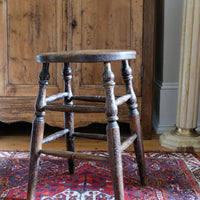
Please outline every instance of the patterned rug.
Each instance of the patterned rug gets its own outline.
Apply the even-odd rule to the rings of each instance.
[[[134,153],[123,153],[124,178],[125,192],[125,199],[142,200],[165,200],[169,199],[182,200],[200,200],[200,160],[196,154],[186,153],[148,152],[150,153],[145,153],[147,166],[149,185],[144,187],[139,186],[139,178]],[[47,200],[114,200],[110,174],[109,165],[107,162],[99,161],[76,161],[76,171],[75,175],[69,175],[68,173],[67,162],[63,162],[63,159],[51,156],[45,157],[42,156],[37,186],[36,199]],[[26,199],[26,195],[28,171],[29,152],[0,151],[0,199]]]

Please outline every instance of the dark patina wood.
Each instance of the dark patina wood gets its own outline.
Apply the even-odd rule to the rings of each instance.
[[[134,134],[122,142],[121,147],[122,151],[123,151],[128,148],[132,143],[133,145],[133,143],[137,137],[137,134],[136,133]]]
[[[159,43],[160,42],[155,42],[156,40],[155,34],[156,14],[156,5],[157,3],[161,3],[163,1],[151,0],[144,0],[143,4],[144,8],[143,25],[144,23],[143,48],[142,58],[143,62],[143,66],[142,89],[142,107],[141,111],[142,125],[142,129],[143,137],[146,139],[152,139],[152,126],[153,96],[153,78],[154,72],[153,74],[154,69],[155,47],[155,43]],[[160,14],[157,18],[161,18]],[[156,24],[160,24],[160,22]]]
[[[117,106],[121,105],[129,100],[131,96],[132,95],[129,94],[122,96],[118,98],[117,98],[115,102]]]
[[[75,63],[84,62],[86,63],[91,62],[108,62],[112,61],[121,60],[135,59],[136,57],[136,52],[131,50],[106,50],[82,50],[78,51],[70,51],[58,52],[47,53],[41,54],[36,57],[38,63],[39,62],[45,63],[52,62],[59,62],[63,63],[68,62],[77,62]]]
[[[90,160],[102,160],[107,161],[108,159],[108,157],[106,156],[104,156],[96,154],[81,153],[77,152],[66,151],[50,150],[40,150],[39,153],[40,154],[42,153],[48,155],[53,155],[53,156],[69,158],[71,160],[77,159]]]
[[[107,140],[107,135],[99,134],[89,133],[85,133],[75,132],[74,131],[73,136],[86,138],[91,139],[103,140]]]
[[[74,159],[99,160],[108,160],[110,165],[114,192],[116,200],[124,200],[123,174],[122,165],[122,157],[121,153],[132,144],[134,144],[139,173],[142,185],[147,185],[147,180],[141,130],[139,113],[137,109],[137,104],[136,97],[132,85],[132,72],[127,59],[133,59],[137,56],[134,51],[116,50],[89,50],[85,51],[68,52],[54,53],[48,53],[37,56],[37,62],[43,62],[43,67],[39,77],[39,91],[35,106],[35,118],[33,122],[32,131],[31,153],[29,171],[29,178],[27,200],[34,199],[39,161],[40,154],[54,155],[55,156],[68,158],[69,170],[70,174],[75,173]],[[102,77],[105,90],[105,96],[73,96],[71,87],[72,71],[70,67],[70,62],[101,62],[104,64],[104,69]],[[74,132],[74,112],[81,113],[106,113],[107,126],[106,129],[107,135],[103,135],[88,133],[84,133]],[[87,153],[77,153],[74,149],[74,137],[82,137],[96,139],[107,140],[109,157],[96,154],[92,155]],[[62,70],[64,86],[64,92],[46,97],[46,88],[48,84],[49,76],[49,63],[53,62],[63,62],[63,70]],[[45,110],[63,112],[64,116],[64,129],[53,134],[43,139]],[[129,110],[128,116],[129,116],[131,133],[129,138],[120,138],[120,132],[117,120],[118,120],[118,106],[126,102]],[[121,72],[125,85],[126,94],[120,97],[115,98],[114,89],[115,84],[114,79],[114,74],[111,69],[111,61],[122,60],[122,65]],[[66,151],[42,150],[42,143],[49,142],[63,135],[66,135]],[[73,100],[104,103],[106,107],[100,107],[84,105],[74,105]],[[63,98],[63,105],[58,104],[49,104]]]
[[[65,129],[60,131],[59,131],[52,134],[43,139],[43,140],[42,144],[44,144],[52,141],[59,138],[60,137],[61,137],[69,132],[69,129]]]
[[[68,97],[69,96],[68,93],[64,92],[65,93],[61,93],[54,95],[52,95],[46,98],[46,103],[48,103],[56,101],[65,98],[63,97]]]
[[[136,157],[138,165],[138,168],[142,185],[147,185],[147,180],[144,155],[143,145],[142,138],[141,130],[139,113],[137,109],[137,105],[136,96],[133,89],[132,84],[132,70],[129,65],[127,59],[126,61],[122,61],[122,67],[121,72],[125,83],[126,93],[131,95],[131,98],[127,101],[127,105],[129,110],[130,128],[133,135],[135,131],[137,134],[137,138],[134,142],[134,145]]]
[[[103,79],[103,84],[105,88],[106,94],[106,102],[105,107],[106,111],[105,112],[107,117],[106,118],[108,122],[106,127],[109,158],[109,164],[110,162],[112,181],[115,195],[115,199],[119,200],[123,200],[124,198],[123,174],[122,165],[121,145],[120,140],[120,136],[119,127],[117,121],[118,120],[117,113],[118,111],[117,106],[115,102],[114,87],[115,84],[114,79],[114,75],[112,71],[111,72],[111,67],[110,63],[104,63],[104,72],[102,77]]]
[[[36,100],[35,109],[35,119],[33,120],[31,138],[30,160],[29,163],[29,173],[28,184],[27,199],[34,199],[35,192],[37,179],[39,163],[39,151],[41,150],[42,146],[43,137],[44,129],[44,117],[45,113],[43,109],[40,108],[43,108],[46,104],[45,98],[46,96],[46,88],[48,84],[49,76],[49,71],[48,73],[49,68],[49,64],[45,63],[44,62],[42,69],[42,70],[39,75],[39,80],[38,85],[39,83],[39,89],[38,96]]]
[[[104,102],[105,104],[105,97],[103,96],[75,96],[71,97],[71,99],[76,100],[84,101],[99,102]]]
[[[74,131],[73,136],[77,137],[81,137],[91,139],[102,140],[106,140],[107,142],[107,135],[101,134],[89,133],[85,133],[75,132]],[[132,144],[134,140],[133,138],[137,137],[137,135],[135,134],[129,137],[121,137],[121,141],[123,142],[122,144],[123,146],[123,143],[128,143],[128,141],[131,145]],[[127,147],[127,149],[129,145],[130,146],[129,144]],[[131,143],[129,142],[132,141]]]
[[[69,131],[66,135],[66,148],[69,152],[70,151],[74,152],[74,139],[73,135],[74,129],[74,114],[72,111],[68,110],[67,111],[63,111],[64,113],[64,128],[67,129],[65,128],[69,129]],[[65,97],[64,100],[64,106],[73,106],[73,102],[70,98],[73,96],[71,88],[72,71],[71,69],[68,62],[65,62],[63,66],[63,74],[64,88],[64,92],[66,92],[68,93],[68,97]],[[69,169],[69,173],[74,175],[75,171],[74,159],[70,158],[68,160]]]
[[[47,110],[62,112],[69,112],[86,113],[104,113],[105,111],[105,109],[103,108],[91,106],[77,105],[48,105],[44,107]]]

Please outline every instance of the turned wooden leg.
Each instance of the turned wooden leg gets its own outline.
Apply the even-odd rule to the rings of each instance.
[[[37,116],[34,120],[32,125],[31,142],[30,160],[29,165],[29,171],[28,188],[27,199],[29,200],[33,200],[35,195],[36,186],[38,173],[39,161],[40,156],[39,153],[38,153],[42,146],[43,135],[44,129],[44,121],[43,117]]]
[[[35,196],[36,185],[37,181],[39,162],[39,157],[40,159],[39,151],[41,150],[42,146],[43,137],[44,129],[44,117],[43,117],[45,114],[44,110],[44,106],[46,105],[45,97],[46,99],[46,88],[48,84],[49,77],[49,73],[48,71],[49,67],[48,63],[44,63],[43,66],[42,70],[39,75],[39,90],[38,95],[35,106],[35,119],[33,120],[31,136],[30,160],[29,163],[29,173],[28,184],[27,199],[29,200],[33,200]]]
[[[111,172],[113,187],[115,195],[115,199],[118,200],[124,200],[124,193],[123,176],[122,161],[121,150],[120,133],[118,124],[116,120],[118,120],[117,113],[118,112],[117,107],[115,102],[114,89],[115,82],[114,81],[114,74],[112,73],[110,63],[104,63],[103,83],[106,91],[106,103],[105,107],[108,124],[107,122],[107,136],[108,146],[109,160]]]
[[[129,111],[130,124],[131,132],[133,133],[134,128],[137,134],[137,138],[134,142],[134,146],[138,167],[141,183],[141,185],[146,185],[148,184],[147,180],[146,171],[145,159],[144,155],[143,142],[141,132],[140,120],[139,113],[136,108],[134,109]]]
[[[69,131],[66,135],[66,149],[69,151],[73,151],[74,153],[74,139],[73,135],[74,129],[74,113],[72,112],[65,112],[64,115],[64,126],[69,129]],[[64,100],[64,105],[73,105],[73,103],[70,99],[72,95],[71,86],[72,71],[70,67],[69,68],[69,63],[64,63],[63,70],[64,89],[64,92],[68,92],[68,97],[65,97]],[[74,159],[68,159],[69,171],[70,174],[74,174],[75,172],[75,170]]]
[[[109,160],[111,172],[113,186],[116,200],[124,200],[124,193],[123,176],[122,159],[121,152],[120,133],[118,124],[115,120],[114,122],[108,122],[107,127],[107,138],[108,144]]]
[[[146,170],[145,160],[144,153],[142,136],[141,131],[140,120],[139,113],[137,109],[137,103],[136,96],[133,89],[132,84],[132,70],[129,65],[127,60],[123,61],[122,62],[122,68],[121,72],[125,83],[126,92],[127,94],[131,94],[131,98],[129,99],[127,103],[129,111],[130,127],[132,135],[135,131],[137,134],[137,138],[134,142],[134,146],[136,157],[136,161],[137,159],[139,173],[142,185],[147,185],[147,181]]]

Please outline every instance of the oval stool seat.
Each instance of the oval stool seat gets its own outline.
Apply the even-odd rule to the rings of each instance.
[[[72,51],[54,52],[50,52],[41,54],[36,57],[37,62],[43,63],[56,62],[63,62],[61,63],[68,62],[87,62],[85,63],[92,62],[106,62],[120,60],[124,60],[135,59],[136,57],[136,52],[131,50],[130,51],[128,50],[81,50],[77,51]]]

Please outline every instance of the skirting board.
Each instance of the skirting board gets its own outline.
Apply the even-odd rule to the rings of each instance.
[[[175,128],[176,120],[177,104],[178,94],[178,83],[171,83],[167,82],[167,83],[164,82],[162,83],[158,81],[154,81],[154,92],[153,111],[153,126],[155,133],[160,134],[161,134],[167,131],[172,130]],[[199,108],[198,127],[198,131],[200,128],[200,105]]]

